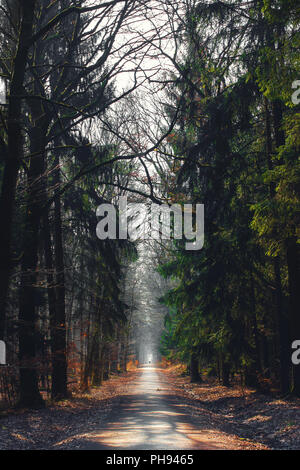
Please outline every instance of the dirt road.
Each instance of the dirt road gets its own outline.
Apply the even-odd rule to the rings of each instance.
[[[258,444],[242,441],[236,436],[221,431],[215,428],[209,419],[209,415],[204,411],[202,415],[193,416],[189,407],[177,396],[170,389],[170,385],[159,372],[157,368],[147,366],[140,369],[136,378],[130,385],[128,393],[121,397],[120,403],[109,415],[105,421],[99,425],[99,429],[84,434],[76,435],[64,442],[56,443],[55,448],[66,449],[70,448],[94,450],[130,449],[173,450],[188,449],[192,450],[201,449],[215,450],[228,449],[254,449],[261,448]]]

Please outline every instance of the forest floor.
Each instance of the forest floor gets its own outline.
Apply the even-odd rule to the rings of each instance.
[[[182,374],[183,370],[180,366],[172,366],[162,371],[177,394],[188,400],[196,415],[202,414],[204,409],[209,412],[212,418],[218,422],[219,428],[226,432],[230,432],[241,437],[240,439],[250,440],[265,445],[270,449],[283,450],[300,450],[300,399],[294,398],[283,398],[259,393],[252,389],[242,387],[236,384],[228,388],[220,385],[216,378],[205,378],[201,384],[190,383],[189,377]]]
[[[300,400],[285,400],[257,393],[253,390],[236,387],[226,388],[219,385],[211,378],[200,384],[191,384],[188,377],[181,376],[178,368],[149,368],[145,367],[122,375],[115,375],[98,388],[93,388],[89,394],[75,394],[72,399],[49,405],[46,409],[29,411],[23,410],[11,410],[0,413],[0,450],[30,449],[34,450],[47,449],[160,449],[166,448],[256,450],[271,449],[300,449]]]
[[[130,371],[125,374],[117,375],[112,375],[108,381],[104,381],[101,387],[94,387],[87,393],[73,392],[72,398],[53,403],[48,404],[47,408],[38,410],[16,410],[12,409],[0,411],[0,450],[29,450],[50,449],[58,442],[75,434],[79,434],[97,426],[104,420],[114,407],[117,407],[121,396],[126,393],[129,385],[138,372]]]

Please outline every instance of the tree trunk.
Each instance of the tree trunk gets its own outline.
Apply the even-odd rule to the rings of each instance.
[[[84,367],[82,382],[81,386],[83,391],[87,391],[89,388],[89,380],[91,376],[93,367],[92,357],[94,356],[95,340],[94,334],[91,340],[88,336],[87,354]]]
[[[300,247],[297,241],[296,237],[291,237],[286,241],[288,270],[289,290],[289,313],[291,330],[290,339],[290,347],[295,340],[300,340],[300,315],[299,311],[300,301]],[[292,393],[298,397],[300,397],[300,365],[293,365],[292,368],[293,376],[292,389]]]
[[[47,273],[47,288],[48,300],[50,323],[50,330],[51,352],[51,357],[53,357],[53,347],[54,349],[53,340],[53,333],[56,327],[56,306],[57,302],[54,276],[53,257],[52,250],[51,235],[49,222],[48,215],[47,211],[43,216],[44,242],[45,258],[45,262]]]
[[[109,379],[110,371],[110,362],[109,351],[109,347],[107,346],[105,346],[104,351],[104,363],[103,376],[103,380],[107,380]],[[126,369],[125,370],[126,372]]]
[[[23,93],[23,86],[29,46],[29,39],[31,38],[34,19],[35,0],[20,0],[21,10],[21,23],[19,39],[16,54],[13,65],[12,76],[8,105],[8,112],[7,135],[8,143],[6,159],[4,169],[0,202],[0,215],[2,227],[0,231],[0,338],[3,337],[5,326],[5,313],[9,284],[10,271],[12,266],[11,251],[11,237],[14,206],[18,172],[22,158],[22,127],[21,123],[22,113],[22,101],[20,97]]]
[[[200,377],[199,370],[199,361],[197,355],[194,353],[192,353],[190,359],[190,379],[191,383],[198,383],[202,382],[201,375]]]
[[[223,360],[222,361],[222,366],[221,373],[222,385],[226,387],[230,387],[230,367],[229,363]]]
[[[126,372],[127,372],[128,355],[129,341],[129,333],[130,332],[126,331],[124,333],[124,349],[123,366],[123,371]]]
[[[20,406],[25,407],[35,407],[40,406],[44,403],[38,389],[38,382],[36,358],[36,315],[35,294],[37,279],[38,247],[39,241],[39,232],[43,200],[44,185],[42,181],[42,176],[44,168],[44,156],[42,152],[40,156],[31,158],[30,163],[28,181],[28,198],[26,214],[23,244],[22,273],[21,277],[20,292],[19,320],[20,324],[19,331],[19,349],[20,371]],[[43,130],[37,123],[30,133],[31,147],[31,153],[40,152],[45,146],[44,137],[46,133],[46,125]]]
[[[56,298],[55,319],[52,332],[52,393],[52,398],[56,400],[68,397],[67,382],[67,355],[66,332],[65,296],[64,254],[63,251],[62,228],[61,209],[61,200],[59,195],[55,199],[54,221],[55,259],[56,285]],[[58,154],[55,159],[56,173],[55,183],[59,192],[60,186],[60,163]]]
[[[262,351],[262,355],[263,371],[264,377],[269,378],[270,378],[270,369],[269,350],[269,346],[268,341],[264,333],[262,336],[261,334]]]
[[[101,362],[100,354],[100,350],[99,337],[94,351],[94,352],[92,360],[93,364],[93,380],[92,382],[94,386],[100,386],[102,382],[102,373],[100,364]]]
[[[281,278],[280,267],[280,261],[277,256],[274,261],[274,268],[276,291],[276,304],[278,328],[279,357],[280,361],[280,384],[281,392],[284,394],[288,393],[289,389],[289,367],[290,369],[289,355],[288,321],[283,312],[283,298]],[[272,147],[271,118],[268,101],[265,97],[265,110],[266,132],[266,154],[269,171],[273,169],[272,159],[271,161]],[[279,125],[278,123],[279,115],[277,111],[275,122],[275,131],[276,145],[280,144],[282,136],[279,130]],[[275,197],[276,193],[274,183],[270,183],[270,195],[271,199]]]
[[[276,286],[277,312],[279,340],[280,375],[280,386],[282,394],[286,394],[289,392],[290,388],[289,372],[291,364],[290,361],[290,348],[289,344],[288,321],[288,317],[284,314],[283,305],[283,298],[281,278],[279,260],[277,257],[274,261],[275,280]]]

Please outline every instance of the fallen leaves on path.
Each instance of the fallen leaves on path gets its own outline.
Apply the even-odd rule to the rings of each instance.
[[[172,397],[176,412],[182,413],[191,417],[190,425],[182,424],[181,432],[192,440],[196,438],[204,442],[218,443],[223,449],[248,450],[277,449],[300,449],[300,400],[294,399],[288,400],[260,394],[253,390],[237,387],[225,388],[212,379],[207,379],[201,384],[191,384],[188,377],[182,377],[174,370],[158,369],[161,381],[156,393]],[[76,436],[89,435],[99,429],[112,409],[117,409],[121,399],[126,401],[126,395],[130,394],[140,372],[136,370],[120,376],[116,375],[100,387],[92,389],[90,393],[73,395],[72,399],[64,400],[45,409],[32,411],[20,410],[0,415],[0,449],[39,449],[76,448]]]
[[[247,439],[272,449],[300,449],[300,399],[283,399],[258,393],[254,390],[237,386],[227,388],[222,386],[213,378],[209,379],[205,378],[204,382],[200,384],[190,383],[189,377],[182,376],[173,368],[160,371],[173,387],[174,393],[178,394],[189,403],[195,415],[203,415],[204,410],[210,414],[212,419],[216,420],[216,426],[225,431],[234,433],[241,439]]]
[[[117,406],[119,398],[127,392],[128,385],[136,375],[135,370],[122,375],[114,375],[107,381],[103,382],[102,386],[91,389],[90,393],[75,393],[71,399],[63,400],[57,403],[51,405],[45,409],[28,411],[27,410],[11,411],[0,416],[0,450],[51,449],[58,442],[64,439],[67,439],[77,434],[89,431],[98,428],[113,406]]]

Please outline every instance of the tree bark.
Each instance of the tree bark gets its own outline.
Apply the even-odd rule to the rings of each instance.
[[[21,10],[21,22],[19,38],[16,54],[13,64],[12,76],[8,104],[7,136],[8,142],[6,159],[4,169],[0,203],[0,216],[2,227],[0,231],[0,338],[3,337],[5,326],[5,316],[6,304],[9,286],[10,271],[12,267],[11,250],[11,237],[17,178],[23,151],[22,144],[22,128],[21,124],[22,114],[22,101],[20,97],[23,93],[23,86],[29,47],[29,41],[32,35],[34,18],[35,0],[20,0]]]
[[[290,389],[290,383],[289,372],[291,364],[290,361],[289,333],[288,330],[288,317],[284,314],[283,305],[283,296],[280,269],[279,259],[275,257],[274,264],[275,280],[276,288],[277,310],[278,331],[279,337],[279,347],[280,369],[280,386],[282,394],[287,394]]]
[[[300,315],[299,311],[300,301],[300,247],[297,241],[296,237],[290,237],[286,242],[287,255],[288,273],[289,303],[289,312],[291,332],[290,337],[290,346],[296,340],[300,340]],[[292,365],[292,393],[298,397],[300,397],[300,365]]]
[[[289,392],[289,371],[290,367],[289,356],[289,345],[288,324],[288,320],[284,314],[283,307],[283,297],[280,267],[280,260],[278,256],[274,260],[274,270],[276,290],[276,304],[278,328],[279,357],[280,361],[280,386],[282,394],[285,394]],[[266,154],[269,171],[273,169],[273,165],[271,160],[272,148],[271,118],[268,101],[265,97],[265,110],[266,132]],[[276,145],[280,144],[282,136],[279,131],[278,122],[279,116],[276,115],[275,127]],[[271,199],[275,197],[276,193],[274,183],[270,183],[270,195]]]
[[[190,379],[191,383],[198,383],[202,382],[201,375],[200,377],[199,370],[199,361],[197,356],[195,353],[191,353],[190,362]]]
[[[36,308],[35,295],[37,280],[38,246],[39,242],[39,232],[42,209],[44,199],[43,194],[45,187],[42,180],[42,176],[44,168],[44,156],[42,152],[40,156],[31,158],[30,163],[28,179],[28,199],[26,213],[23,246],[22,271],[20,287],[19,322],[19,349],[20,371],[20,406],[25,407],[37,407],[43,405],[43,401],[38,388],[38,381],[36,357]],[[40,151],[45,148],[45,143],[44,139],[46,134],[47,124],[42,128],[37,123],[30,132],[31,150],[32,154]]]
[[[52,336],[52,398],[56,400],[68,397],[67,380],[67,355],[66,332],[65,294],[64,256],[62,234],[61,199],[59,195],[55,199],[54,219],[55,261],[56,283],[56,298],[55,319],[53,323]],[[55,159],[56,173],[55,182],[58,192],[60,187],[60,161],[57,154]]]
[[[223,360],[222,359],[221,377],[222,381],[222,385],[226,387],[230,387],[230,367],[229,363]]]

